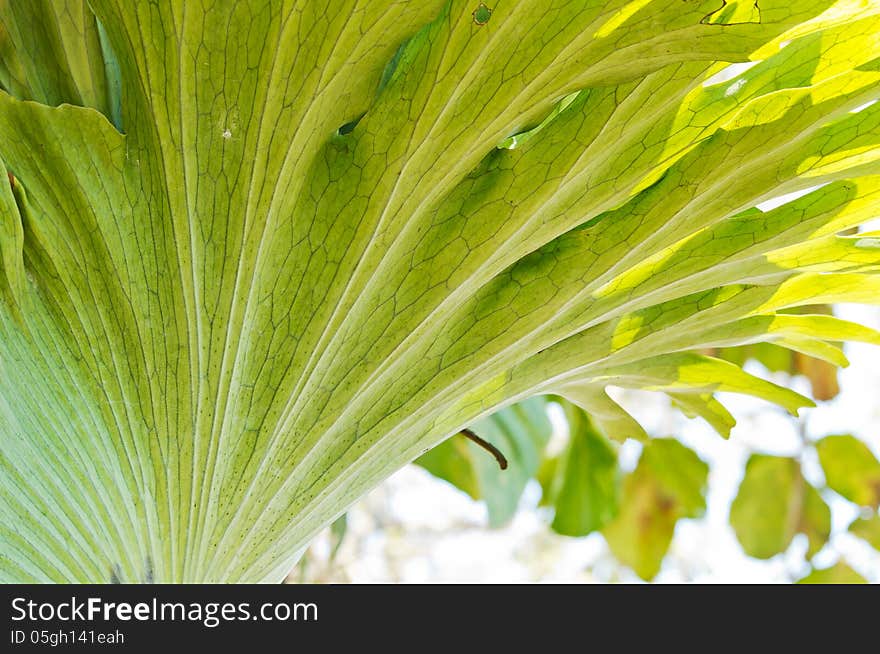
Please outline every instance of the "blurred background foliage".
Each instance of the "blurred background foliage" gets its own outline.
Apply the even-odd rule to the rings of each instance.
[[[621,443],[578,405],[558,396],[540,396],[512,405],[471,425],[469,431],[498,449],[506,457],[507,467],[503,470],[491,453],[464,432],[451,438],[417,459],[414,463],[485,506],[486,529],[503,529],[515,519],[529,485],[541,489],[538,504],[549,532],[576,539],[600,533],[614,564],[649,582],[659,574],[679,521],[700,518],[705,514],[711,467],[697,453],[673,435],[645,437],[634,465],[621,465]],[[830,501],[851,503],[856,517],[844,530],[880,552],[880,462],[858,434],[831,434],[809,439],[805,419],[787,418],[794,421],[800,437],[800,450],[790,457],[751,451],[727,519],[745,555],[764,561],[785,554],[799,535],[807,542],[801,550],[805,565],[789,580],[801,583],[864,583],[868,580],[839,555],[831,566],[818,567],[813,561],[820,551],[832,549],[834,530]],[[837,369],[826,362],[771,344],[719,349],[705,353],[741,364],[757,362],[768,372],[806,380],[816,401],[831,401],[841,392]],[[347,581],[335,557],[347,536],[348,516],[342,515],[324,535],[322,554],[310,549],[290,576],[289,581]],[[818,461],[825,483],[811,483],[803,468],[805,460]],[[831,306],[804,307],[803,313],[833,314]],[[689,411],[673,398],[672,404]]]

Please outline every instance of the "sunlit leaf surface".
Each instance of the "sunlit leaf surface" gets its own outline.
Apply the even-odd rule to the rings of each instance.
[[[587,410],[610,439],[643,438],[640,426],[604,392],[608,386],[655,390],[726,434],[734,420],[714,395],[721,390],[751,394],[795,411],[812,401],[701,351],[768,342],[840,365],[839,340],[879,341],[877,332],[825,315],[781,313],[797,306],[880,300],[880,234],[840,234],[876,217],[880,186],[880,6],[876,2],[762,0],[759,8],[714,0],[564,1],[378,0],[255,0],[204,5],[178,0],[1,0],[0,16],[0,581],[279,581],[314,536],[358,498],[403,465],[500,408],[541,393],[562,395]],[[647,450],[622,494],[669,508],[654,526],[624,512],[606,530],[613,547],[644,577],[653,576],[677,518],[698,513],[704,469],[696,460],[666,444]],[[765,212],[764,202],[791,192],[801,196]],[[876,505],[877,494],[859,481],[859,502]],[[729,62],[756,64],[719,82]],[[825,465],[831,487],[856,492],[833,475]]]

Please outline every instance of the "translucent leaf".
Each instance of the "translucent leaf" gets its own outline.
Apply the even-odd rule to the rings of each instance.
[[[493,412],[527,398],[584,386],[599,423],[644,439],[635,422],[602,398],[608,385],[656,389],[725,432],[732,419],[709,397],[717,391],[750,392],[795,411],[809,400],[724,362],[698,356],[700,349],[769,342],[839,363],[836,340],[873,338],[870,333],[810,316],[796,323],[780,312],[796,306],[847,301],[877,303],[880,293],[878,234],[837,235],[874,218],[880,192],[879,13],[857,2],[761,0],[759,22],[747,5],[665,0],[573,3],[497,2],[481,12],[471,0],[354,0],[214,3],[14,0],[0,8],[0,581],[279,581],[318,532],[394,471]],[[706,83],[729,63],[761,60],[725,83]],[[801,197],[765,212],[766,201],[793,193]],[[496,465],[484,452],[477,465]]]
[[[828,486],[847,499],[862,506],[877,508],[880,503],[880,462],[863,442],[850,435],[835,435],[824,438],[817,443],[816,447]]]
[[[709,467],[693,452],[675,440],[657,439],[647,442],[636,469],[624,478],[619,515],[602,530],[606,540],[617,559],[634,570],[642,578],[649,581],[658,573],[672,539],[676,524],[680,518],[698,518],[705,509],[705,490]]]
[[[552,483],[548,489],[548,503],[554,507],[555,511],[551,526],[555,532],[569,536],[583,536],[603,528],[618,512],[620,497],[620,476],[615,448],[596,427],[586,413],[577,407],[566,402],[565,411],[569,428],[569,441],[555,468],[555,473]]]
[[[802,475],[799,462],[794,459],[753,453],[747,462],[744,476],[730,510],[730,522],[742,547],[749,556],[764,559],[770,558],[787,550],[797,532],[806,534],[809,543],[806,557],[811,558],[828,540],[831,530],[831,514],[830,509],[815,489],[806,482]]]
[[[648,437],[644,429],[632,416],[607,394],[606,390],[600,386],[585,384],[570,384],[558,390],[564,397],[587,412],[593,420],[601,426],[603,432],[609,437],[619,442],[623,442],[628,438],[632,438],[642,441],[647,441]]]
[[[793,375],[804,375],[810,381],[812,397],[817,400],[826,401],[831,400],[840,393],[836,366],[847,366],[848,362],[842,352],[836,347],[823,342],[820,347],[835,347],[835,351],[830,351],[824,356],[820,356],[819,351],[813,351],[813,357],[803,351],[811,344],[803,341],[792,341],[789,336],[788,342],[791,350],[772,342],[757,343],[734,348],[713,349],[706,353],[742,365],[748,357],[755,359],[771,370],[777,372],[787,372]],[[811,307],[801,307],[795,310],[798,313],[819,313],[831,315],[831,307],[824,305]],[[832,359],[827,360],[829,353]]]

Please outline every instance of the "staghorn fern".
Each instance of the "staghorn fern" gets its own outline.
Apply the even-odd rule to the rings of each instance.
[[[11,181],[0,188],[0,575],[3,581],[279,581],[317,531],[390,473],[484,415],[535,394],[558,393],[586,409],[614,438],[642,437],[641,427],[605,394],[607,384],[663,391],[726,434],[734,420],[713,395],[717,391],[749,392],[796,411],[810,400],[698,351],[766,341],[842,365],[841,340],[880,342],[877,332],[829,316],[779,313],[807,303],[876,302],[880,296],[880,235],[838,235],[875,217],[880,206],[880,103],[880,3],[854,0],[670,0],[598,1],[220,0],[208,8],[191,1],[0,0],[0,163]],[[767,212],[755,207],[789,192],[803,195]],[[722,82],[729,62],[758,62]]]

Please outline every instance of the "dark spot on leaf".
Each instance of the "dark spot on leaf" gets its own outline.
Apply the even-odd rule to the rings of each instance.
[[[480,26],[485,25],[489,20],[492,14],[492,9],[483,3],[482,2],[472,14],[474,23]]]
[[[346,123],[339,127],[337,131],[339,135],[343,136],[351,133],[363,117],[364,114],[362,114],[355,119]]]
[[[880,503],[880,479],[871,483],[872,488],[874,497],[874,504]]]
[[[674,498],[664,493],[661,493],[658,498],[658,510],[662,513],[667,514],[672,512],[675,507],[676,503]]]
[[[15,179],[14,175],[10,172],[7,172],[8,179],[11,187],[13,190],[15,187]]]

